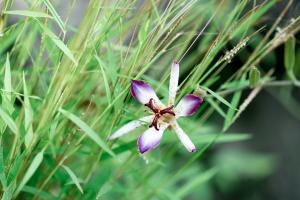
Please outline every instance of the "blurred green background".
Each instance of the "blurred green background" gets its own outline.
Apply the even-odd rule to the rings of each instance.
[[[219,144],[214,145],[206,151],[196,165],[182,172],[180,181],[173,185],[168,186],[168,190],[165,191],[165,199],[175,198],[171,191],[175,191],[177,197],[181,197],[187,200],[198,199],[207,200],[211,199],[222,200],[256,200],[265,199],[280,200],[284,199],[295,200],[300,199],[300,128],[300,90],[291,86],[264,89],[256,98],[228,131],[230,133],[251,133],[251,138],[238,142]],[[280,46],[263,61],[260,67],[266,70],[276,66],[275,76],[279,79],[284,78],[284,47]],[[267,27],[262,31],[262,35],[267,31],[286,4],[286,1],[280,1],[267,14],[263,23]],[[87,5],[87,1],[81,0],[75,2],[74,12],[68,23],[75,27],[79,25],[84,9]],[[290,19],[300,16],[300,1],[294,1],[292,7],[284,17],[280,25],[285,26]],[[187,155],[182,155],[183,150],[175,154],[176,158],[169,161],[168,170],[175,170],[177,165],[184,164]],[[103,164],[102,169],[102,174],[95,174],[91,179],[99,179],[100,184],[105,181],[105,176],[109,176],[113,172],[109,165]],[[247,54],[242,52],[232,60],[231,65],[233,69],[237,69],[245,62]],[[62,18],[66,18],[67,8],[64,1],[57,1],[55,5]],[[221,130],[224,120],[217,114],[213,114],[210,123],[219,124]],[[296,65],[300,64],[299,33],[296,37]],[[25,3],[21,1],[15,1],[12,10],[26,9]],[[154,79],[161,79],[160,74],[153,70],[146,73]],[[115,199],[114,194],[104,192],[107,188],[103,187],[104,199]],[[138,166],[132,166],[133,168],[146,167],[145,161],[141,159]],[[190,51],[197,51],[201,42],[201,38]],[[191,176],[191,174],[202,174],[193,180],[184,179]],[[18,19],[14,17],[10,17],[8,23],[13,25]],[[191,65],[196,64],[198,60],[190,61],[187,56],[182,62],[189,61]],[[124,187],[121,179],[118,185],[113,185],[116,189]],[[228,44],[223,52],[231,49],[235,46]],[[222,73],[225,77],[233,72],[228,70]],[[158,181],[161,174],[157,173],[153,179]],[[213,127],[207,132],[214,132],[219,128]],[[252,46],[247,46],[247,50],[251,51]],[[162,70],[169,69],[166,65]],[[258,4],[264,1],[254,1]],[[136,188],[131,188],[134,194]],[[247,92],[242,95],[247,97]],[[207,130],[201,130],[204,134]],[[211,127],[208,122],[207,127]],[[156,186],[154,181],[152,185]]]

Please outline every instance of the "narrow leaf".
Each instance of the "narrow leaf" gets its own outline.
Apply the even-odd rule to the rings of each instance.
[[[6,99],[9,101],[11,101],[12,83],[11,78],[11,71],[10,67],[9,54],[7,54],[5,66],[5,70],[4,83],[4,88],[6,92]]]
[[[61,18],[56,11],[54,7],[49,0],[43,0],[45,4],[54,18],[54,19],[57,23],[60,28],[63,32],[64,33],[66,33],[65,26]]]
[[[260,80],[260,71],[254,66],[252,66],[249,73],[249,83],[251,88],[252,86],[252,88],[256,87]]]
[[[112,100],[111,95],[111,94],[108,81],[107,76],[103,67],[103,63],[98,56],[95,56],[97,60],[100,67],[103,78],[105,88],[106,92],[106,95],[109,103],[111,103]]]
[[[11,11],[6,11],[3,13],[11,15],[17,15],[29,17],[44,18],[53,18],[53,17],[45,13],[41,12],[34,11],[22,10],[9,10]]]
[[[73,182],[77,187],[82,194],[83,194],[83,190],[76,175],[75,174],[70,168],[64,165],[61,166],[66,170],[66,171],[71,178]]]
[[[295,46],[296,42],[295,37],[292,37],[286,41],[284,48],[284,65],[288,73],[294,72],[293,71],[295,64]]]
[[[0,145],[0,179],[2,186],[2,187],[5,191],[7,187],[7,180],[5,174],[5,166],[3,156],[3,148],[1,144]]]
[[[226,116],[226,115],[222,109],[216,102],[211,99],[206,99],[206,101],[220,114],[224,119]]]
[[[26,84],[25,77],[24,73],[23,72],[23,77],[24,97],[24,101],[25,119],[25,128],[26,132],[25,139],[25,145],[27,149],[30,145],[32,141],[33,137],[33,129],[32,125],[33,119],[33,115],[31,106],[30,101],[28,96],[28,92]]]
[[[10,129],[13,133],[17,135],[17,126],[16,124],[10,116],[0,107],[0,116],[2,119]]]
[[[180,199],[181,199],[191,192],[193,189],[197,188],[203,184],[211,179],[217,172],[218,171],[214,168],[213,168],[209,170],[208,170],[203,173],[201,173],[197,176],[195,177],[191,180],[185,185],[178,190],[177,189],[176,196]]]
[[[223,97],[209,89],[209,88],[203,86],[200,88],[202,88],[212,95],[214,97],[227,106],[232,109],[236,110],[236,108],[231,105],[228,101],[223,98]]]
[[[38,153],[34,158],[22,179],[15,193],[15,195],[16,197],[21,190],[22,190],[25,185],[30,179],[36,171],[42,162],[43,160],[43,151],[42,151]]]
[[[61,109],[59,111],[75,124],[84,131],[87,135],[89,137],[95,142],[104,150],[110,154],[110,155],[115,156],[114,154],[101,138],[99,137],[97,133],[84,122],[79,118],[73,114],[65,110]]]
[[[63,51],[64,54],[76,65],[78,65],[78,63],[75,58],[73,54],[69,48],[60,40],[58,36],[57,36],[47,27],[43,24],[38,21],[38,22],[44,33],[46,33],[46,34],[60,50]]]

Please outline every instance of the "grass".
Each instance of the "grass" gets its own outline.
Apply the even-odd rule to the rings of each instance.
[[[274,33],[291,5],[290,0],[268,30],[264,28],[267,13],[276,5],[276,0],[270,0],[258,5],[255,1],[199,1],[195,0],[147,1],[116,1],[94,0],[86,2],[86,8],[80,8],[83,15],[78,25],[73,25],[77,12],[75,8],[79,1],[64,1],[66,9],[60,11],[54,1],[25,1],[25,9],[15,11],[14,6],[18,1],[3,0],[0,23],[1,106],[0,111],[0,174],[2,199],[179,199],[201,195],[205,199],[212,199],[211,191],[197,190],[198,187],[209,188],[209,182],[220,170],[217,165],[207,169],[202,166],[201,158],[208,148],[217,143],[239,141],[249,138],[244,134],[224,134],[262,89],[269,86],[299,86],[295,61],[295,35],[299,29],[300,17],[284,24],[280,32]],[[200,150],[195,154],[188,154],[173,134],[166,133],[161,146],[145,156],[139,155],[136,149],[137,131],[115,142],[106,141],[109,135],[128,121],[144,115],[142,109],[129,95],[130,79],[143,79],[154,85],[159,96],[165,101],[170,67],[173,60],[179,60],[181,65],[179,98],[200,86],[208,92],[207,99],[198,112],[191,118],[180,122]],[[274,49],[285,43],[285,54],[286,80],[277,80],[273,74],[277,66],[267,70],[260,63],[270,55],[274,55]],[[223,130],[210,117],[214,113],[219,114],[224,122]],[[239,59],[243,61],[240,66],[233,68],[232,62]],[[253,65],[257,71],[253,73]]]

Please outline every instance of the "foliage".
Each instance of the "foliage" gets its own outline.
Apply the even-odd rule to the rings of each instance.
[[[286,85],[298,87],[297,70],[291,69],[300,64],[295,59],[294,36],[300,26],[299,17],[284,25],[280,32],[274,32],[290,5],[290,1],[268,30],[263,28],[267,14],[276,4],[275,0],[267,1],[261,4],[249,0],[233,1],[175,0],[165,1],[115,1],[97,0],[83,1],[86,7],[78,7],[79,1],[63,1],[67,8],[60,11],[55,1],[45,0],[24,1],[26,6],[22,11],[13,8],[18,1],[4,0],[0,17],[0,85],[1,89],[0,124],[0,175],[2,199],[152,199],[181,199],[188,196],[192,197],[203,196],[203,199],[213,199],[213,193],[209,182],[214,179],[223,186],[230,187],[224,181],[232,182],[230,167],[224,165],[232,160],[236,163],[235,167],[243,166],[248,162],[256,162],[266,171],[262,172],[246,164],[245,173],[250,176],[263,178],[273,170],[270,166],[275,160],[259,155],[259,159],[229,152],[214,158],[214,166],[204,166],[201,158],[212,145],[218,143],[241,141],[249,138],[249,134],[239,133],[225,133],[259,92],[265,87]],[[136,146],[137,133],[133,133],[115,142],[107,141],[108,136],[115,130],[127,122],[143,115],[142,107],[135,103],[129,94],[130,79],[145,79],[155,86],[160,97],[166,101],[167,82],[171,64],[175,60],[180,60],[181,68],[179,98],[200,86],[208,92],[205,102],[193,117],[180,122],[199,149],[196,154],[189,154],[175,139],[175,135],[167,131],[160,147],[148,154],[142,156],[137,153]],[[287,41],[285,54],[287,73],[286,80],[278,80],[271,75],[277,66],[268,71],[260,65],[266,56],[274,55],[273,50]],[[260,77],[255,77],[255,85],[251,84],[251,92],[245,97],[244,89],[250,89],[248,74],[254,65],[260,73]],[[210,116],[216,112],[224,121],[223,130]],[[237,67],[232,66],[235,59],[243,60],[242,65]],[[199,36],[199,32],[210,19],[212,19],[206,30]],[[83,18],[78,18],[76,9],[82,10]],[[300,109],[296,102],[294,109]],[[224,52],[231,45],[231,50]],[[74,19],[79,20],[79,25]]]

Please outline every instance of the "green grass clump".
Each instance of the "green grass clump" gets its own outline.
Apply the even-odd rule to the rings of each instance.
[[[268,30],[264,29],[265,18],[270,10],[276,6],[276,1],[272,0],[259,4],[249,0],[233,1],[172,0],[168,1],[115,1],[97,0],[83,1],[86,7],[78,7],[79,1],[73,0],[60,2],[67,7],[60,11],[54,1],[46,0],[23,1],[25,8],[21,10],[14,9],[18,1],[3,0],[0,17],[0,79],[1,95],[0,118],[0,166],[1,196],[3,200],[10,199],[180,199],[190,196],[195,198],[200,195],[205,199],[211,199],[213,195],[208,182],[223,170],[217,166],[206,168],[201,164],[201,157],[212,144],[245,140],[251,136],[243,133],[224,134],[262,89],[271,86],[299,85],[294,67],[296,50],[291,42],[300,25],[299,17],[285,24],[281,31],[275,34],[276,29],[291,4],[289,2]],[[171,63],[175,60],[180,60],[181,66],[179,98],[193,91],[199,86],[208,92],[206,101],[192,118],[180,122],[199,150],[196,154],[188,154],[173,135],[166,133],[160,147],[145,156],[140,156],[136,149],[137,131],[115,142],[106,140],[110,134],[127,122],[143,115],[142,107],[135,103],[129,95],[130,79],[142,79],[154,85],[159,96],[165,100]],[[285,54],[287,73],[286,80],[277,80],[272,75],[277,66],[267,70],[260,65],[267,56],[274,54],[274,49],[287,41]],[[261,75],[254,86],[249,83],[248,75],[253,66],[257,67]],[[224,122],[223,129],[209,117],[214,113],[219,114]],[[270,169],[270,158],[259,163],[266,169]],[[232,64],[236,58],[242,60],[243,64],[235,69]],[[252,88],[248,96],[242,95],[243,91]],[[82,17],[78,17],[78,9],[82,13]],[[205,30],[202,28],[211,20]],[[143,132],[144,128],[139,129],[139,133]]]

